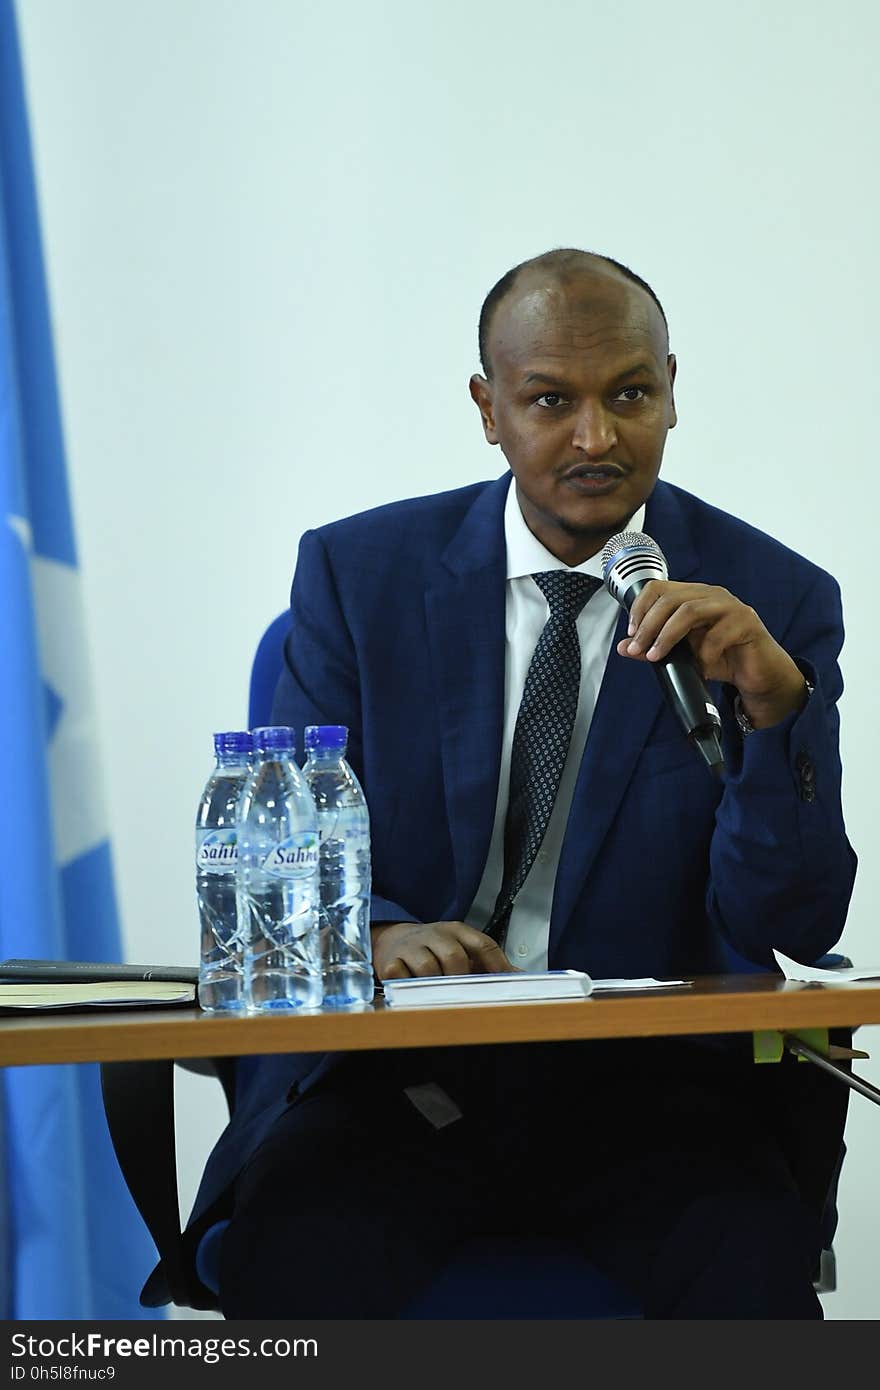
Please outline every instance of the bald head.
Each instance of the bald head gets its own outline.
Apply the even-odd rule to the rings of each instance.
[[[622,329],[639,327],[661,336],[663,352],[668,351],[668,332],[665,314],[659,300],[649,285],[627,267],[610,258],[571,248],[563,248],[548,252],[524,262],[507,272],[490,291],[482,307],[479,323],[479,352],[486,378],[493,379],[496,328],[503,332],[510,321],[524,326],[538,317],[565,311],[564,305],[575,300],[588,315],[594,306],[600,320],[619,315]],[[498,314],[503,305],[506,312]]]

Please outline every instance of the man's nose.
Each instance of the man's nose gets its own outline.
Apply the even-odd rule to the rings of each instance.
[[[600,402],[583,406],[577,417],[572,442],[575,447],[591,458],[600,458],[606,455],[617,442],[615,422],[610,412]]]

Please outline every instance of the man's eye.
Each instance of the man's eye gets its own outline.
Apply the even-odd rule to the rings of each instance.
[[[618,394],[618,398],[626,401],[630,403],[635,403],[645,398],[647,394],[646,388],[639,386],[629,386],[622,389]]]
[[[554,392],[548,392],[537,398],[536,403],[543,408],[548,409],[552,409],[559,406],[562,402],[563,398],[560,393]]]

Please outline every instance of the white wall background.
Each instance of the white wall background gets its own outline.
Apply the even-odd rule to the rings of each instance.
[[[191,849],[194,807],[211,760],[210,731],[242,724],[251,651],[265,622],[285,606],[298,536],[307,527],[386,501],[498,475],[504,460],[487,450],[465,384],[476,363],[476,317],[484,293],[510,264],[555,245],[582,245],[620,258],[652,282],[667,308],[678,362],[679,427],[669,439],[664,475],[771,532],[833,571],[841,581],[848,624],[843,711],[846,815],[862,867],[843,946],[862,963],[880,962],[876,930],[877,630],[872,547],[862,541],[877,512],[877,242],[875,59],[880,39],[876,0],[784,0],[577,1],[339,0],[333,5],[276,0],[18,0],[72,480],[128,959],[188,961],[196,955]],[[879,1111],[854,1097],[837,1245],[841,1289],[825,1302],[829,1318],[877,1318]],[[183,1105],[182,1184],[187,1205],[221,1111],[218,1091],[194,1080]],[[879,1052],[880,1029],[858,1036]],[[861,1071],[880,1082],[877,1058]]]

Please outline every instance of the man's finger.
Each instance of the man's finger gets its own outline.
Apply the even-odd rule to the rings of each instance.
[[[485,933],[464,923],[454,924],[459,928],[458,937],[467,952],[470,959],[477,967],[479,971],[486,973],[513,972],[515,968],[505,955],[500,945]]]
[[[475,932],[472,938],[463,943],[476,973],[507,973],[514,972],[515,968],[504,953],[500,945],[483,933]]]
[[[710,598],[687,599],[673,606],[664,601],[655,606],[630,640],[631,654],[645,653],[654,649],[664,655],[680,640],[695,628],[706,627],[722,616],[729,608]]]
[[[404,962],[413,976],[440,976],[443,972],[442,965],[433,950],[427,945],[410,944],[406,943],[398,951],[398,958]]]
[[[386,966],[381,966],[376,961],[376,972],[379,980],[408,978],[412,977],[412,973],[401,957],[395,956]]]
[[[657,580],[651,580],[645,586],[633,602],[629,614],[629,635],[631,636],[639,624],[653,605],[662,596],[669,584],[669,581]]]
[[[440,965],[441,972],[446,975],[457,975],[470,973],[471,962],[468,953],[457,939],[450,937],[449,939],[441,938],[431,941],[430,946]]]

